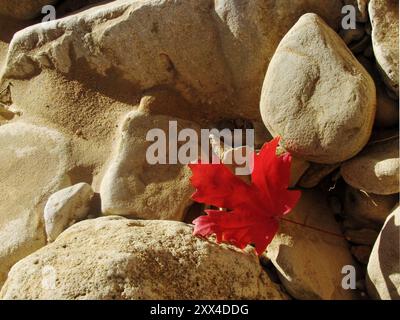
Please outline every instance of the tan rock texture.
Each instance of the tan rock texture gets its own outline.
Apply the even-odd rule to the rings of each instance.
[[[368,9],[371,23],[372,25],[372,41],[375,58],[379,66],[385,82],[398,96],[399,84],[399,6],[399,2],[396,0],[370,0]]]
[[[285,36],[280,43],[269,65],[265,78],[262,91],[260,105],[261,114],[264,122],[269,131],[275,136],[281,136],[284,147],[294,155],[313,162],[331,164],[348,159],[357,154],[366,144],[370,136],[375,115],[376,105],[375,85],[371,77],[346,46],[341,38],[318,16],[314,14],[304,14]]]
[[[90,203],[94,193],[90,185],[86,183],[79,183],[72,186],[62,189],[51,195],[44,209],[44,219],[46,232],[48,241],[54,241],[61,232],[77,221],[82,220],[87,217],[90,209]]]
[[[347,185],[345,193],[344,210],[345,214],[353,217],[359,219],[366,220],[370,221],[374,223],[383,225],[387,217],[392,211],[392,210],[397,203],[399,198],[399,194],[387,195],[378,195],[355,189]]]
[[[192,236],[192,227],[183,223],[168,221],[148,221],[130,220],[120,217],[104,217],[93,220],[87,220],[74,225],[59,236],[56,241],[19,262],[12,268],[7,281],[0,293],[1,299],[282,299],[286,298],[262,269],[254,253],[246,253],[225,245],[218,245],[211,241]],[[42,272],[44,267],[53,271],[53,284],[50,275],[43,284]]]
[[[46,128],[26,123],[18,122],[0,125],[0,255],[0,287],[5,280],[9,269],[17,261],[45,245],[46,241],[43,218],[43,210],[49,196],[54,192],[70,184],[68,173],[69,150],[68,142],[59,132]]]
[[[301,200],[292,212],[284,218],[294,222],[282,221],[279,231],[267,249],[267,255],[276,267],[283,285],[290,295],[297,299],[353,299],[357,297],[352,290],[344,290],[341,285],[343,276],[342,269],[345,265],[357,266],[350,253],[348,245],[342,236],[339,226],[335,221],[332,213],[324,202],[323,196],[317,191],[303,191]],[[323,232],[303,226],[304,224],[327,232]]]
[[[385,195],[398,193],[400,188],[399,181],[399,167],[400,163],[399,156],[399,137],[385,140],[384,141],[373,143],[352,159],[342,164],[341,169],[341,175],[348,184],[355,188],[371,193]]]
[[[173,140],[169,140],[169,133],[173,134],[170,122],[176,122],[176,140],[181,129],[191,129],[199,137],[200,128],[193,122],[162,115],[151,115],[140,109],[128,113],[122,122],[117,146],[106,170],[101,185],[100,190],[102,205],[102,210],[105,214],[131,216],[144,219],[165,219],[182,221],[187,208],[192,202],[190,198],[194,190],[190,185],[191,170],[185,165],[181,164],[176,160],[176,164],[169,164],[170,155],[177,157],[179,153],[169,153],[169,144],[174,145]],[[146,158],[150,147],[158,143],[158,138],[153,137],[153,141],[147,139],[148,131],[155,128],[165,134],[164,149],[166,157],[164,164],[152,163]],[[176,152],[179,152],[179,148],[186,142],[176,142],[177,148]],[[156,153],[162,153],[162,147]]]
[[[303,13],[315,12],[326,18],[333,28],[338,28],[341,15],[341,1],[335,0],[323,4],[318,0],[307,0],[295,1],[289,7],[286,0],[234,0],[201,0],[158,1],[150,0],[116,0],[81,12],[50,23],[35,25],[25,29],[15,35],[10,47],[4,77],[24,79],[33,77],[44,70],[53,69],[77,79],[73,72],[87,66],[87,75],[108,77],[113,76],[129,83],[132,91],[137,92],[159,86],[170,86],[176,88],[195,104],[201,103],[212,113],[258,118],[259,94],[267,65],[282,37]]]
[[[367,287],[369,295],[374,299],[391,300],[400,300],[400,248],[398,244],[400,243],[400,210],[398,206],[388,217],[374,245],[367,267]]]

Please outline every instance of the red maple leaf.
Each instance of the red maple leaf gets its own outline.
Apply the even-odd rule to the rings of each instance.
[[[249,244],[253,244],[258,255],[263,253],[278,230],[280,217],[288,213],[296,204],[300,197],[300,191],[288,190],[290,176],[291,156],[288,152],[280,156],[275,155],[280,138],[276,138],[270,142],[265,144],[258,155],[253,153],[254,167],[251,177],[251,185],[245,182],[236,176],[223,164],[207,164],[197,163],[189,165],[193,173],[191,181],[196,190],[192,196],[193,200],[229,210],[230,211],[206,210],[207,215],[201,216],[194,220],[194,235],[205,237],[215,234],[218,242],[228,242],[242,249]]]

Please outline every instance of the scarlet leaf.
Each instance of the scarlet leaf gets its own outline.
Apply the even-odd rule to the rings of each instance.
[[[258,155],[253,153],[254,167],[251,178],[252,184],[247,184],[236,176],[223,164],[204,164],[198,163],[189,165],[193,174],[191,179],[192,185],[196,188],[196,192],[192,195],[193,200],[229,210],[230,211],[207,210],[205,216],[201,216],[194,220],[194,234],[205,237],[215,234],[218,242],[228,242],[242,249],[249,244],[254,244],[257,254],[263,253],[268,245],[272,240],[279,227],[279,218],[289,212],[296,204],[300,197],[300,191],[294,191],[288,190],[290,175],[291,157],[288,152],[281,156],[276,156],[276,150],[280,138],[276,138],[270,142],[265,144]]]

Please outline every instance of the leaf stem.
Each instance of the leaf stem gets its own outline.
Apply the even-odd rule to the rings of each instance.
[[[315,227],[307,225],[303,223],[294,221],[289,219],[283,218],[281,216],[280,220],[282,220],[286,222],[288,222],[305,227],[313,230],[327,234],[338,237],[345,239],[346,239],[344,236],[333,232],[328,231]]]

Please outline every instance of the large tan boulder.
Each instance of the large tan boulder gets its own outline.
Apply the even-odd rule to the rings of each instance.
[[[370,0],[368,9],[371,23],[372,25],[372,41],[374,54],[386,84],[398,95],[399,85],[399,4],[398,0]]]
[[[10,267],[19,260],[46,244],[43,218],[43,211],[47,198],[54,192],[71,183],[67,174],[69,153],[67,140],[57,131],[21,122],[0,125],[0,255],[0,287],[5,280]]]
[[[343,277],[342,268],[347,265],[357,267],[349,251],[348,244],[342,236],[340,229],[326,203],[323,195],[316,191],[303,191],[300,201],[290,214],[284,217],[292,222],[282,220],[279,231],[267,249],[267,255],[275,266],[283,285],[290,295],[297,299],[352,299],[356,297],[353,289],[345,290],[342,286]]]
[[[55,242],[45,247],[17,263],[11,270],[7,281],[0,293],[1,299],[227,299],[285,299],[285,296],[262,269],[254,253],[247,253],[226,245],[219,245],[210,240],[201,239],[193,236],[192,226],[180,222],[162,221],[131,220],[120,217],[104,217],[93,220],[87,220],[74,225],[59,236]]]
[[[174,136],[173,130],[176,130],[175,135],[176,139],[182,129],[194,129],[195,136],[200,137],[200,128],[193,122],[162,115],[153,115],[140,108],[127,114],[121,124],[118,143],[103,177],[100,190],[103,213],[114,215],[131,215],[137,218],[148,219],[154,219],[183,220],[186,209],[192,202],[191,195],[194,191],[190,184],[191,170],[185,165],[180,163],[178,157],[179,148],[187,142],[183,141],[175,142],[168,138],[170,134]],[[150,131],[155,128],[165,135],[164,142],[154,136],[148,135]],[[164,163],[154,163],[147,157],[155,154],[162,156]],[[162,147],[157,151],[150,146],[157,147],[158,142],[165,146],[164,153]],[[173,146],[176,142],[176,153],[169,152],[169,145]],[[177,157],[175,165],[170,162],[173,156]],[[177,127],[170,130],[170,124]],[[195,148],[200,144],[196,143]],[[159,158],[153,160],[163,160]]]
[[[0,0],[0,15],[3,15],[15,18],[24,20],[31,19],[37,16],[41,13],[42,8],[46,5],[56,4],[57,0],[20,0],[16,1],[4,0]]]
[[[373,143],[352,159],[342,164],[341,169],[341,175],[348,184],[355,188],[371,193],[383,195],[394,194],[400,192],[399,171],[400,162],[399,155],[399,138],[393,138],[384,141]]]
[[[288,4],[287,0],[234,0],[203,1],[193,0],[163,1],[147,0],[117,0],[106,4],[97,6],[59,20],[26,28],[15,35],[10,47],[5,72],[5,78],[27,79],[37,75],[45,70],[52,69],[76,79],[87,78],[91,76],[115,77],[129,82],[132,91],[136,92],[162,85],[174,87],[186,95],[187,99],[214,115],[229,115],[258,118],[259,93],[268,63],[282,37],[303,13],[315,12],[326,18],[332,27],[337,28],[340,22],[342,1],[334,0],[323,4],[318,0],[299,0]],[[79,77],[79,70],[85,70],[85,76]]]
[[[371,297],[375,299],[390,300],[400,300],[400,223],[400,209],[398,206],[388,217],[374,245],[367,267],[367,275],[366,279],[368,292]]]
[[[375,115],[376,105],[376,95],[374,82],[371,77],[346,46],[343,41],[321,18],[314,14],[307,14],[302,16],[281,41],[269,65],[265,78],[261,96],[260,109],[263,120],[269,131],[275,136],[280,135],[285,148],[294,155],[313,162],[331,164],[351,158],[361,150],[369,139]]]

